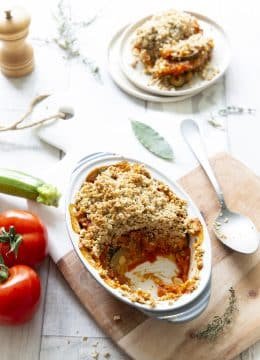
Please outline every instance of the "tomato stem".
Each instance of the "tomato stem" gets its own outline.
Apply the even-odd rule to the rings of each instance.
[[[8,279],[9,275],[9,271],[8,267],[4,264],[4,261],[2,255],[0,255],[0,283],[6,281]]]
[[[14,252],[16,259],[18,255],[18,253],[19,247],[22,241],[22,235],[17,233],[14,226],[10,226],[8,232],[3,226],[1,229],[0,239],[0,243],[9,243],[10,247],[9,253],[10,252]]]

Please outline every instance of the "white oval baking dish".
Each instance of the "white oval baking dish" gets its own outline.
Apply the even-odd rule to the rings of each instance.
[[[197,288],[191,293],[183,295],[175,301],[157,301],[154,308],[149,305],[131,301],[117,289],[110,287],[100,276],[96,268],[92,266],[82,254],[78,246],[79,236],[72,230],[71,220],[69,210],[69,204],[73,203],[76,194],[79,190],[87,175],[96,168],[107,165],[110,165],[124,160],[130,162],[138,162],[137,160],[128,158],[118,155],[107,153],[96,153],[83,158],[76,164],[72,174],[66,200],[66,223],[68,232],[76,252],[86,268],[98,282],[101,285],[114,296],[126,303],[137,308],[149,316],[176,322],[181,322],[191,320],[199,315],[207,306],[209,300],[210,294],[211,266],[211,251],[210,238],[204,221],[198,209],[191,199],[182,189],[179,185],[168,178],[163,174],[148,164],[144,164],[154,178],[161,180],[166,184],[180,197],[186,200],[188,204],[188,212],[190,217],[199,218],[203,228],[203,235],[204,239],[202,245],[204,251],[203,260],[203,267],[200,273],[200,279]]]

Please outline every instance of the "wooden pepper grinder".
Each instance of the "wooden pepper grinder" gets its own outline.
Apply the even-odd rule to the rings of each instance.
[[[30,17],[27,11],[20,7],[16,7],[11,10],[1,11],[0,14],[0,40],[2,40],[2,46],[0,49],[0,66],[3,74],[9,77],[21,77],[30,73],[34,69],[33,50],[32,46],[25,41],[29,31]]]

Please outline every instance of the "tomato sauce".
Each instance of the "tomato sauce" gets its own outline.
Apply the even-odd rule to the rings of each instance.
[[[153,263],[160,257],[167,258],[175,263],[177,267],[177,274],[173,274],[172,284],[167,284],[161,279],[154,274],[150,273],[149,276],[158,286],[158,297],[162,296],[169,292],[178,294],[182,291],[184,283],[188,280],[188,276],[190,267],[190,260],[191,254],[188,239],[182,239],[170,244],[168,242],[161,239],[149,239],[145,231],[140,230],[138,231],[133,231],[126,235],[124,235],[117,239],[117,244],[122,245],[115,248],[113,248],[106,246],[100,256],[99,259],[102,266],[107,269],[111,278],[117,278],[121,284],[128,280],[126,279],[125,273],[133,270],[139,265],[148,262]],[[178,278],[179,284],[174,283],[176,277]]]

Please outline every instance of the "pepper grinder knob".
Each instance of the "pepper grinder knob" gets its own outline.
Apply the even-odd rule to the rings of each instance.
[[[11,11],[12,10],[6,10],[4,11],[6,15],[6,19],[10,20],[12,18]]]

